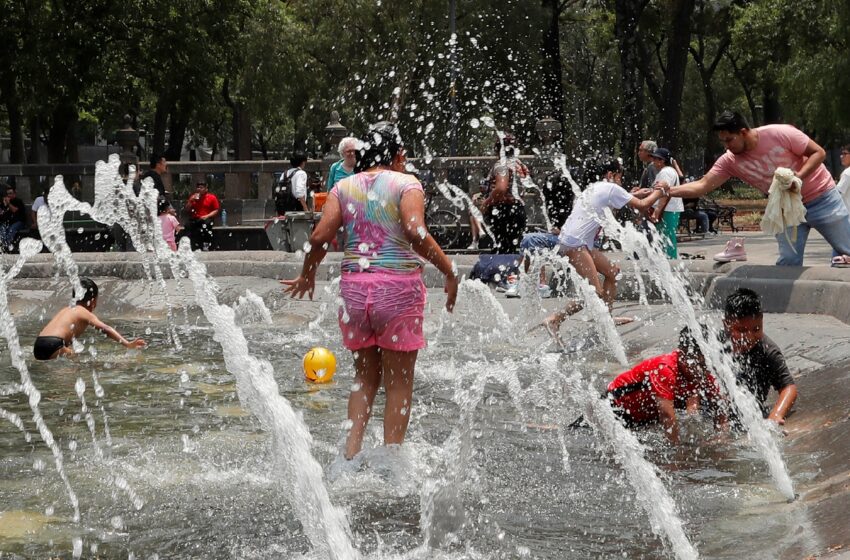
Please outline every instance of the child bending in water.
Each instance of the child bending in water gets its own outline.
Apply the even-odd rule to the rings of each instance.
[[[37,360],[47,360],[54,359],[60,356],[70,356],[74,355],[71,345],[72,340],[80,336],[86,329],[90,325],[103,332],[110,338],[122,344],[127,348],[143,348],[146,344],[143,339],[127,340],[113,328],[101,321],[93,312],[97,304],[98,286],[91,279],[83,278],[80,283],[85,291],[83,297],[75,302],[75,306],[62,308],[42,330],[35,341],[33,350],[34,356]]]

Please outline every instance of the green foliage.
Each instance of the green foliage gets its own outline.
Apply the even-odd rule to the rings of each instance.
[[[515,132],[526,152],[537,144],[533,125],[543,114],[545,53],[540,48],[550,21],[552,0],[458,0],[456,43],[450,42],[446,0],[132,0],[0,0],[0,101],[4,106],[0,134],[7,135],[13,116],[47,138],[65,133],[63,126],[87,138],[118,129],[126,112],[147,132],[149,145],[179,138],[189,146],[226,147],[234,145],[234,104],[250,117],[253,147],[267,157],[282,157],[298,146],[317,154],[327,150],[322,132],[333,109],[341,113],[343,124],[357,134],[379,119],[396,119],[417,155],[448,155],[454,120],[460,154],[490,153],[495,133],[485,122]],[[824,0],[695,0],[691,52],[681,104],[680,158],[694,174],[720,150],[706,129],[713,112],[729,107],[757,114],[765,91],[777,92],[783,116],[826,144],[845,141],[850,130],[850,105],[845,102],[850,86],[850,3]],[[562,1],[559,24],[567,150],[577,159],[599,152],[630,153],[632,146],[619,146],[624,115],[623,80],[615,24],[622,1]],[[640,14],[636,33],[648,57],[643,73],[663,77],[669,14],[678,0],[649,0]],[[662,121],[647,86],[642,99],[642,134],[657,138]],[[707,66],[717,57],[707,88],[696,59]]]

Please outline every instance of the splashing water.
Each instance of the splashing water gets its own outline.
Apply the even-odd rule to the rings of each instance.
[[[204,265],[196,260],[190,248],[188,239],[182,239],[178,253],[195,288],[196,301],[215,330],[214,338],[222,347],[226,369],[236,377],[239,399],[257,416],[264,428],[271,432],[276,461],[284,468],[291,485],[292,496],[291,501],[301,521],[303,529],[315,546],[334,559],[353,559],[359,557],[350,541],[348,523],[342,510],[332,505],[322,478],[322,469],[311,454],[312,439],[307,428],[286,399],[280,395],[271,364],[267,361],[254,358],[248,350],[248,344],[241,329],[235,325],[233,308],[218,303],[215,291],[209,283]]]
[[[131,186],[125,185],[118,172],[118,157],[111,157],[109,163],[99,162],[94,206],[72,200],[59,176],[50,193],[51,207],[41,220],[43,208],[39,210],[39,225],[44,224],[50,247],[55,253],[58,265],[68,274],[75,289],[79,289],[78,268],[64,240],[63,216],[65,211],[72,209],[87,213],[94,219],[118,224],[127,231],[136,247],[147,248],[145,262],[155,266],[160,262],[168,262],[175,272],[185,271],[193,285],[196,301],[215,330],[214,338],[222,347],[227,370],[235,375],[238,397],[271,433],[275,460],[285,473],[282,479],[290,483],[291,502],[305,533],[319,552],[327,557],[340,560],[360,557],[351,544],[350,531],[343,511],[332,504],[322,479],[321,468],[310,452],[312,439],[307,428],[286,399],[280,395],[270,362],[252,357],[242,330],[235,323],[234,309],[217,302],[217,286],[207,277],[205,265],[197,261],[190,248],[188,239],[183,239],[176,255],[165,243],[158,226],[155,192],[149,183],[143,184],[141,194],[130,210],[124,202],[133,196]],[[72,496],[77,520],[79,515],[76,497],[68,486]],[[116,484],[126,486],[126,481],[116,478]],[[148,222],[140,227],[139,220]],[[61,469],[61,453],[58,465]]]
[[[27,397],[33,420],[42,439],[51,451],[57,472],[65,487],[68,498],[73,510],[73,522],[79,522],[80,518],[79,501],[64,470],[64,459],[61,449],[44,420],[39,407],[41,399],[41,394],[32,382],[20,345],[16,326],[10,311],[8,301],[8,283],[19,273],[27,259],[39,253],[42,247],[42,243],[32,239],[22,239],[20,243],[20,255],[13,266],[4,274],[0,275],[0,332],[5,339],[10,353],[12,365],[17,369],[20,375],[20,389]]]
[[[571,376],[564,375],[559,367],[555,356],[547,355],[542,358],[541,367],[554,378],[563,379],[575,399],[586,411],[586,418],[595,432],[607,445],[625,471],[641,505],[648,515],[653,532],[669,544],[677,558],[681,560],[695,560],[700,556],[685,533],[682,521],[675,503],[660,480],[656,467],[645,459],[643,446],[632,432],[623,426],[616,417],[607,399],[601,399],[591,383],[585,383],[576,368]]]
[[[623,228],[608,209],[605,216],[606,231],[620,241],[625,251],[638,253],[640,261],[647,264],[655,282],[664,289],[674,307],[685,321],[705,356],[707,365],[718,376],[726,393],[731,399],[741,418],[751,442],[766,462],[777,489],[789,500],[795,499],[793,484],[784,462],[777,442],[771,431],[767,421],[762,417],[759,406],[752,394],[738,385],[731,354],[724,352],[718,336],[711,336],[714,340],[710,341],[703,334],[702,328],[703,322],[696,316],[696,306],[704,303],[700,294],[690,294],[684,281],[674,275],[667,257],[650,245],[648,240],[629,223]]]
[[[631,223],[622,226],[614,217],[610,209],[606,209],[604,215],[597,217],[607,234],[620,242],[624,252],[637,254],[656,285],[669,297],[675,308],[686,322],[704,354],[708,365],[719,377],[726,394],[730,396],[747,430],[748,436],[767,464],[777,489],[789,500],[795,499],[793,484],[775,438],[761,414],[760,409],[753,395],[739,387],[734,372],[732,357],[723,351],[719,342],[710,343],[702,333],[702,322],[696,317],[696,307],[705,304],[699,294],[690,294],[684,281],[675,275],[666,256],[650,244],[645,235],[637,231]],[[582,201],[580,190],[566,167],[566,157],[556,157],[556,164],[571,184],[578,203]],[[586,208],[592,216],[592,209]],[[637,280],[642,287],[642,279]],[[646,292],[641,287],[641,295]]]
[[[234,307],[234,312],[235,320],[241,324],[258,323],[269,325],[273,323],[270,311],[269,311],[261,297],[247,289],[245,295],[239,297]]]
[[[458,387],[453,399],[461,411],[457,424],[443,444],[442,457],[445,464],[438,477],[427,480],[423,485],[420,502],[421,515],[420,524],[424,538],[420,550],[426,550],[444,545],[453,539],[464,524],[466,516],[461,496],[464,488],[469,482],[472,451],[472,435],[476,410],[482,399],[487,381],[493,381],[504,384],[508,389],[514,405],[524,420],[523,392],[517,374],[520,365],[511,361],[501,362],[497,368],[486,362],[469,362],[464,366],[467,376],[474,372],[474,377],[468,388]]]

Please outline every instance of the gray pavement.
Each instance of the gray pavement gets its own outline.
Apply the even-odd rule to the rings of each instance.
[[[679,242],[679,252],[703,256],[710,261],[714,255],[722,251],[727,241],[733,237],[743,237],[745,241],[744,245],[746,250],[749,264],[768,265],[774,265],[778,254],[776,239],[761,232],[740,232],[733,234],[729,232],[723,232],[718,236],[709,236],[703,239],[696,238]],[[813,230],[808,239],[804,259],[804,265],[808,267],[830,267],[832,249],[819,233]]]
[[[850,269],[830,268],[831,249],[819,234],[812,232],[806,250],[804,267],[778,267],[774,265],[777,253],[776,239],[758,232],[742,232],[736,235],[744,237],[748,261],[736,263],[716,263],[712,256],[721,251],[732,235],[725,233],[719,236],[680,242],[680,253],[703,258],[682,260],[675,264],[689,272],[690,286],[716,305],[731,291],[740,286],[750,287],[763,295],[766,312],[828,314],[850,324]],[[206,265],[208,274],[214,277],[246,277],[270,279],[294,278],[300,271],[304,255],[270,251],[196,252],[198,260]],[[74,257],[81,274],[98,278],[145,279],[147,274],[140,253],[75,253]],[[42,253],[29,260],[17,277],[28,279],[51,279],[58,271],[52,254]],[[341,253],[329,253],[318,272],[318,280],[330,280],[338,275]],[[620,285],[620,299],[637,299],[630,276],[631,267],[624,267],[624,278]],[[469,275],[479,255],[452,255],[462,275]],[[424,278],[428,287],[442,287],[443,276],[433,267],[427,266]],[[18,256],[2,254],[3,269],[7,269]],[[614,252],[610,257],[625,262],[625,255]],[[169,279],[171,272],[165,266],[162,274]],[[659,298],[661,293],[654,289],[649,296]],[[649,278],[644,277],[645,284],[650,285]]]

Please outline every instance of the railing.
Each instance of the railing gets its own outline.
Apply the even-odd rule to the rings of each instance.
[[[272,194],[278,175],[290,167],[289,162],[281,160],[252,160],[248,161],[174,161],[168,163],[169,173],[163,176],[163,182],[175,201],[184,200],[196,179],[212,180],[212,191],[219,195],[227,212],[229,225],[242,225],[243,221],[264,219],[275,215]],[[82,201],[93,202],[95,163],[78,164],[0,164],[0,180],[13,180],[16,185],[19,197],[29,203],[53,183],[56,175],[62,175],[68,188],[72,180],[80,180]],[[464,156],[426,159],[414,158],[408,160],[434,184],[446,180],[468,193],[476,193],[481,180],[485,178],[498,158],[494,156]],[[522,160],[528,165],[536,184],[541,185],[545,174],[554,170],[552,161],[532,156],[523,156]],[[525,197],[529,214],[528,223],[538,225],[543,223],[539,197],[536,193],[529,193]],[[321,160],[308,160],[305,171],[323,181],[330,166],[337,159],[328,158]],[[439,199],[434,203],[440,208],[452,208],[448,200]],[[452,209],[462,215],[463,224],[467,221],[467,213]],[[147,170],[147,164],[140,164],[140,171]]]

